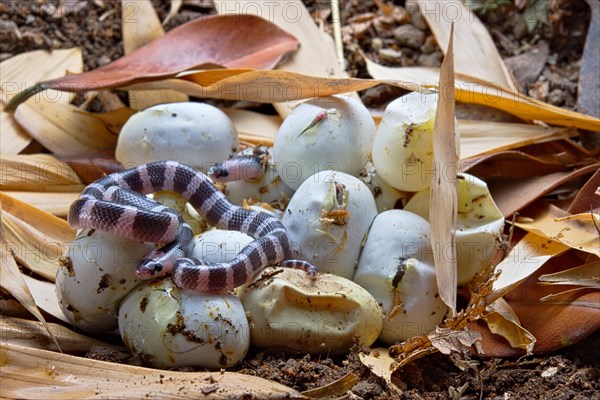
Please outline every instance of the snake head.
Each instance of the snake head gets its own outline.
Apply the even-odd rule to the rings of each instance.
[[[166,274],[165,268],[160,260],[152,259],[143,259],[138,266],[136,270],[136,274],[138,278],[143,279],[150,279],[156,277],[162,276]]]

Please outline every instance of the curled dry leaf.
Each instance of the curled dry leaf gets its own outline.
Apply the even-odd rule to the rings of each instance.
[[[556,285],[578,285],[591,288],[600,289],[600,261],[593,261],[580,266],[554,273],[541,275],[539,279],[541,284]]]
[[[244,398],[307,399],[300,393],[281,384],[258,377],[232,372],[187,372],[161,371],[160,375],[153,369],[125,365],[89,359],[43,350],[25,347],[3,342],[0,346],[0,357],[2,372],[2,385],[0,385],[0,396],[4,398],[31,398],[38,397],[42,391],[45,399],[84,398],[115,398],[115,393],[124,398],[164,399],[169,398],[200,398],[205,399]]]
[[[175,28],[151,43],[113,62],[90,71],[41,82],[12,98],[5,111],[12,111],[23,101],[34,94],[49,88],[66,91],[78,92],[121,87],[138,82],[171,78],[183,71],[218,66],[233,68],[249,68],[264,69],[273,68],[285,54],[298,48],[296,39],[273,24],[259,17],[248,15],[223,15],[196,19]]]
[[[388,348],[371,348],[369,354],[360,352],[359,358],[363,365],[365,365],[372,373],[385,380],[389,388],[395,391],[400,395],[402,392],[393,381],[393,374],[399,364],[389,354]]]
[[[458,150],[456,144],[455,118],[454,113],[455,109],[454,90],[446,90],[439,97],[433,131],[433,163],[434,169],[431,178],[430,207],[429,205],[430,238],[434,256],[437,284],[440,296],[452,312],[452,316],[456,314],[457,284],[457,266],[455,233],[457,225],[458,200],[456,183],[457,179],[458,157]],[[443,61],[440,73],[440,86],[446,88],[454,88],[454,70],[452,29],[446,57]]]

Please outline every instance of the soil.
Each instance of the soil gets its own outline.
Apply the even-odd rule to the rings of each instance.
[[[360,362],[356,348],[346,357],[311,356],[306,355],[292,356],[253,348],[247,359],[233,370],[270,379],[302,391],[320,387],[353,372],[361,379],[348,394],[349,398],[379,399],[392,398],[421,399],[600,399],[600,333],[596,332],[586,340],[551,354],[509,360],[484,358],[474,358],[465,371],[461,370],[446,356],[435,354],[411,363],[397,373],[395,383],[404,392],[400,394],[389,389],[385,383]],[[522,18],[524,11],[513,4],[479,13],[493,37],[500,52],[517,77],[523,92],[563,108],[576,109],[578,75],[590,13],[586,2],[579,0],[549,0],[548,22],[529,32]],[[123,56],[119,0],[61,1],[51,0],[11,1],[1,0],[0,5],[0,61],[29,50],[82,47],[86,69],[92,69]],[[400,13],[384,18],[378,1],[347,0],[340,3],[347,70],[353,76],[368,77],[359,49],[374,61],[391,66],[407,66],[414,65],[439,66],[442,58],[441,52],[423,21]],[[214,13],[209,2],[198,0],[185,1],[177,15],[165,25],[166,30],[199,16]],[[370,107],[381,107],[398,95],[398,89],[379,87],[360,93],[364,101]],[[332,30],[328,2],[304,1],[316,20],[323,20],[325,29]],[[129,355],[92,349],[87,356],[118,362],[131,362]],[[168,14],[170,1],[152,0],[162,21]],[[401,27],[411,39],[400,44],[393,33]],[[504,3],[500,0],[480,0],[481,3]],[[397,12],[406,1],[396,1]],[[360,25],[369,18],[372,23]],[[519,0],[515,4],[529,3]]]

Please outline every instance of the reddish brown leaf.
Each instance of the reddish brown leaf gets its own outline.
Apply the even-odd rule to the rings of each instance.
[[[600,291],[577,291],[566,299],[562,295],[557,301],[540,301],[544,297],[580,287],[565,285],[539,286],[539,275],[554,273],[578,266],[585,263],[572,251],[563,255],[553,258],[531,276],[521,285],[506,295],[505,298],[518,316],[522,326],[530,332],[537,340],[533,350],[534,354],[545,353],[578,342],[600,328]],[[484,352],[487,356],[498,357],[506,357],[524,354],[524,350],[512,348],[505,339],[490,332],[483,322],[471,323],[469,328],[482,334],[481,344]]]
[[[138,82],[149,81],[173,77],[183,71],[218,66],[233,68],[269,69],[275,67],[285,54],[298,48],[299,44],[295,38],[272,23],[256,16],[248,15],[223,15],[199,18],[175,28],[162,37],[115,61],[88,72],[66,76],[41,83],[20,94],[24,98],[47,88],[76,92],[120,87]],[[16,107],[22,99],[13,98],[12,104],[6,109]]]
[[[594,173],[594,174],[579,191],[573,200],[568,210],[568,213],[575,214],[592,211],[597,213],[600,209],[600,193],[598,189],[600,186],[600,169]]]
[[[567,170],[568,166],[557,160],[532,156],[521,151],[512,150],[510,151],[504,151],[463,160],[459,163],[461,172],[467,172],[483,179],[500,178],[513,178],[520,179],[543,175]]]

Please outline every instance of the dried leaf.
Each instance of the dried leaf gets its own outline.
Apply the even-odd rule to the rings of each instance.
[[[15,112],[14,117],[27,132],[47,149],[57,155],[78,154],[95,151],[99,149],[114,148],[117,138],[104,125],[101,121],[71,105],[41,101],[33,103],[25,103]]]
[[[65,218],[67,217],[70,206],[79,196],[81,192],[45,192],[41,196],[39,192],[25,191],[7,191],[6,194],[20,201],[31,205],[46,212],[58,217]]]
[[[41,313],[37,307],[33,297],[14,259],[10,246],[7,242],[2,228],[0,225],[0,244],[3,256],[0,259],[0,274],[3,278],[0,282],[1,287],[7,291],[22,305],[43,324],[44,329],[47,331],[59,350],[60,346],[57,341]],[[2,354],[0,352],[0,367],[4,366]],[[3,390],[4,385],[0,385],[0,394]],[[3,375],[5,371],[2,369]],[[5,397],[1,393],[0,396]]]
[[[520,214],[529,219],[516,221],[515,225],[524,230],[535,234],[561,243],[574,249],[600,256],[600,232],[597,230],[600,225],[600,219],[589,212],[574,216],[549,203],[539,200],[533,204],[520,212]]]
[[[352,373],[347,373],[345,376],[323,386],[313,389],[303,391],[302,394],[312,399],[330,399],[337,398],[344,395],[354,386],[360,381],[359,377]]]
[[[593,212],[597,213],[600,212],[600,191],[597,189],[600,188],[600,169],[593,174],[593,175],[580,189],[573,200],[567,212],[574,214],[586,212]]]
[[[487,323],[488,327],[492,333],[499,335],[505,338],[513,348],[517,348],[524,349],[527,354],[531,354],[533,350],[536,340],[532,334],[522,327],[518,318],[508,303],[504,299],[500,298],[489,306],[487,311],[482,315],[482,319]]]
[[[251,7],[232,7],[230,2],[224,0],[214,1],[218,14],[228,14],[240,12],[249,13],[255,13],[260,16],[269,16],[269,20],[285,31],[296,37],[301,46],[293,57],[286,60],[279,68],[287,71],[322,77],[330,77],[347,78],[348,75],[337,59],[335,46],[331,37],[319,28],[302,2],[287,2],[257,1],[253,2]],[[292,111],[296,104],[295,99],[279,103],[274,100],[274,107],[283,119]]]
[[[482,156],[461,160],[460,167],[460,172],[467,172],[480,178],[486,180],[494,178],[504,178],[519,179],[530,178],[568,170],[570,167],[559,160],[533,156],[520,151],[502,151]]]
[[[248,15],[230,15],[226,16],[213,16],[196,19],[175,28],[160,38],[128,55],[94,70],[79,74],[74,74],[42,82],[12,98],[6,110],[10,111],[15,109],[17,105],[35,93],[48,88],[69,91],[79,92],[120,87],[138,82],[170,78],[183,71],[216,65],[231,68],[251,68],[264,69],[273,68],[287,52],[297,50],[298,44],[295,38],[264,19]]]
[[[188,372],[162,371],[158,374],[156,370],[89,359],[6,343],[0,343],[0,364],[2,372],[2,385],[0,385],[0,396],[4,398],[37,398],[42,392],[44,399],[87,398],[114,398],[116,393],[123,398],[171,399],[178,398],[197,398],[208,399],[240,398],[305,399],[300,393],[281,384],[253,376],[232,372]]]
[[[495,272],[501,272],[499,276],[493,284],[494,292],[489,297],[494,299],[498,298],[514,289],[543,265],[552,257],[565,253],[570,248],[558,242],[528,232],[511,250],[504,260],[501,261],[496,267]],[[494,301],[487,301],[490,304]]]
[[[600,165],[594,164],[571,171],[558,172],[552,173],[533,179],[495,179],[486,181],[496,204],[502,213],[506,218],[510,218],[514,212],[520,210],[532,203],[537,199],[566,183],[573,182],[578,178],[588,176],[595,172]]]
[[[66,323],[71,324],[72,322],[64,314],[56,296],[56,289],[54,283],[38,280],[25,275],[23,277],[26,283],[29,288],[37,306],[50,315]]]
[[[456,83],[455,90],[456,102],[479,104],[502,110],[526,120],[540,120],[552,125],[569,126],[595,131],[600,131],[600,121],[596,118],[577,113],[551,105],[511,91],[491,81],[457,73],[455,77]],[[377,80],[395,79],[413,83],[413,91],[422,88],[434,88],[438,86],[439,69],[426,67],[408,67],[398,68],[384,67],[366,59],[367,68],[370,75]]]
[[[157,15],[151,2],[144,0],[122,0],[122,30],[124,49],[125,54],[129,54],[164,35],[164,31]],[[132,108],[136,110],[140,110],[157,104],[189,101],[189,97],[184,94],[169,90],[163,90],[159,91],[147,91],[141,95],[137,92],[129,92],[129,103]],[[171,9],[172,11],[174,6],[172,2]]]
[[[67,72],[74,73],[80,73],[83,69],[83,62],[81,50],[77,48],[56,50],[50,52],[39,50],[23,53],[8,59],[0,63],[0,69],[2,73],[0,79],[0,95],[2,104],[0,114],[0,126],[2,126],[2,135],[0,135],[0,147],[5,154],[17,154],[29,144],[32,138],[17,124],[13,116],[4,111],[4,104],[11,97],[37,82],[56,78],[64,76]],[[65,104],[71,101],[73,96],[54,91],[47,91],[42,95],[27,102],[30,104],[46,100]],[[33,64],[37,68],[30,68]]]
[[[593,262],[587,263],[577,267],[550,274],[545,274],[540,276],[539,279],[542,284],[563,285],[579,285],[591,288],[600,289],[600,261],[595,261]]]
[[[272,146],[276,135],[282,122],[281,118],[277,116],[272,116],[250,111],[238,109],[222,109],[234,124],[241,140],[248,143]]]
[[[362,364],[366,366],[372,373],[379,377],[384,379],[388,386],[390,388],[400,395],[402,392],[393,381],[392,375],[398,365],[398,364],[389,354],[388,349],[379,347],[380,348],[371,348],[369,353],[359,353],[359,358]]]
[[[80,192],[84,188],[83,184],[73,169],[63,162],[48,154],[22,155],[18,155],[0,154],[0,190],[26,190],[35,192],[42,191],[71,192]]]
[[[457,272],[455,232],[457,225],[457,190],[456,186],[458,162],[458,156],[455,137],[455,120],[454,113],[455,109],[454,90],[451,89],[454,85],[453,42],[451,34],[447,55],[444,59],[440,73],[440,86],[451,90],[440,93],[436,114],[433,133],[433,173],[431,179],[429,218],[431,228],[430,238],[434,256],[437,282],[440,297],[452,311],[452,315],[456,315],[457,283]]]
[[[553,140],[564,138],[574,137],[578,134],[576,130],[560,128],[550,128],[533,125],[485,121],[474,121],[460,120],[459,125],[461,140],[461,147],[460,151],[461,159],[465,159],[486,154],[493,154],[503,150],[508,150],[536,143],[542,143]]]
[[[169,11],[167,15],[161,24],[166,25],[170,20],[170,19],[177,15],[183,3],[183,0],[171,0],[171,5]]]
[[[467,354],[471,352],[471,346],[477,346],[477,342],[481,340],[481,335],[478,333],[467,329],[457,330],[446,328],[436,327],[436,330],[427,335],[433,346],[434,347],[443,354],[448,355],[452,353]]]
[[[3,341],[15,345],[48,350],[57,351],[55,344],[47,335],[45,327],[41,323],[27,319],[15,318],[0,315],[0,334]],[[76,332],[59,324],[53,323],[47,323],[48,327],[54,335],[62,350],[67,353],[87,353],[92,346],[101,346],[105,348],[111,348],[126,351],[125,347],[118,347],[89,337]]]
[[[464,6],[462,1],[456,0],[420,0],[416,2],[425,19],[443,52],[447,47],[451,36],[450,21],[455,25],[455,70],[460,73],[487,80],[495,83],[512,91],[516,91],[516,85],[501,57],[487,29],[470,9]]]

